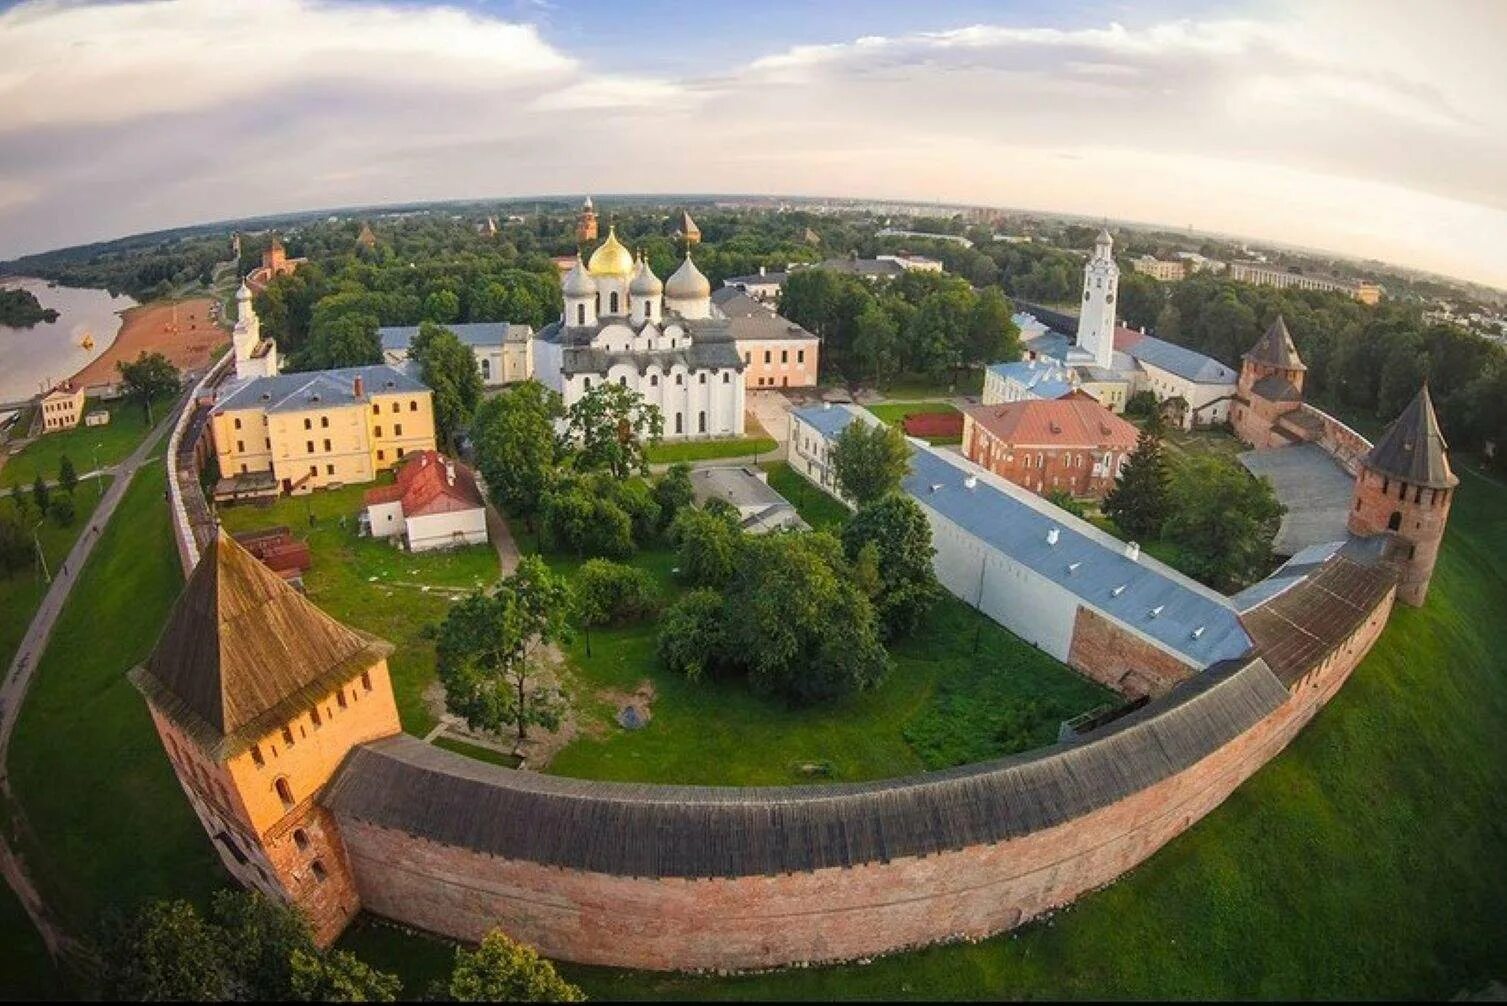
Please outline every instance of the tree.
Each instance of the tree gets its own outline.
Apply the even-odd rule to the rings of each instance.
[[[567,412],[568,438],[578,448],[577,465],[584,469],[606,468],[615,478],[624,479],[633,472],[649,473],[645,446],[658,442],[663,434],[663,415],[658,406],[646,403],[640,393],[618,383],[604,382],[587,391]]]
[[[403,986],[397,976],[375,970],[347,950],[331,950],[321,954],[296,949],[290,957],[291,985],[289,999],[307,1002],[394,1002]]]
[[[1084,506],[1066,490],[1059,488],[1051,489],[1044,498],[1052,504],[1076,517],[1083,518],[1085,514]]]
[[[565,415],[561,396],[533,379],[506,389],[499,395],[484,400],[477,409],[471,432],[478,467],[486,482],[493,501],[508,512],[532,519],[536,516],[553,481],[561,446],[555,431],[555,421]]]
[[[59,526],[71,526],[76,518],[76,508],[72,495],[60,493],[52,499],[47,509],[48,517]]]
[[[907,333],[907,344],[910,354],[909,367],[914,370],[939,376],[962,365],[976,296],[966,286],[961,289],[945,289],[927,295],[911,318]]]
[[[77,485],[78,479],[75,468],[71,460],[66,454],[60,458],[58,478],[59,485],[65,492],[72,494]]]
[[[540,516],[542,538],[549,547],[569,550],[582,557],[595,556],[621,559],[635,552],[634,519],[617,498],[616,488],[622,485],[604,474],[564,477],[555,482],[545,497]]]
[[[431,388],[436,428],[443,442],[453,450],[459,433],[470,423],[482,398],[484,387],[474,352],[449,329],[430,321],[422,323],[409,348],[409,358],[418,364],[422,381]]]
[[[748,539],[738,571],[727,589],[724,617],[727,653],[747,670],[752,686],[802,704],[828,699],[871,687],[883,676],[888,659],[880,640],[873,606],[854,581],[838,540],[828,532],[780,532]]]
[[[870,595],[885,639],[896,640],[912,633],[942,594],[932,564],[933,549],[930,525],[919,505],[907,496],[894,493],[861,507],[843,529],[842,540],[847,558],[857,566],[865,548],[872,548],[877,566],[878,590]]]
[[[326,318],[316,314],[307,344],[294,357],[297,370],[319,370],[379,364],[382,360],[381,340],[378,334],[379,322],[375,315],[366,313],[349,313]]]
[[[856,318],[852,354],[865,376],[871,376],[877,388],[898,370],[900,363],[900,350],[897,327],[891,314],[875,301],[865,305]]]
[[[106,998],[118,1000],[199,1002],[231,999],[236,985],[225,964],[221,935],[185,900],[151,902],[126,921],[111,919],[106,921],[103,986]]]
[[[660,659],[671,672],[684,675],[688,680],[697,681],[724,663],[726,649],[724,604],[720,593],[709,588],[690,591],[669,608],[661,620],[657,648]]]
[[[505,726],[515,727],[518,744],[525,740],[528,726],[537,725],[553,731],[558,725],[564,706],[564,694],[543,680],[535,660],[540,649],[569,639],[570,591],[564,580],[552,573],[537,556],[523,557],[515,574],[501,581],[491,594],[478,592],[452,606],[440,627],[437,642],[438,669],[450,711],[463,717],[473,729],[500,732]]]
[[[122,389],[126,398],[140,403],[150,420],[151,414],[151,403],[159,398],[177,394],[181,386],[180,373],[163,354],[143,351],[134,362],[118,361],[116,367],[121,376]]]
[[[909,467],[909,447],[900,428],[882,424],[872,425],[856,419],[847,425],[837,437],[830,451],[830,460],[840,493],[858,505],[873,501],[899,489]]]
[[[1194,456],[1184,459],[1174,470],[1170,488],[1174,505],[1164,525],[1164,535],[1179,546],[1193,575],[1220,590],[1237,591],[1266,573],[1271,561],[1271,545],[1286,509],[1277,500],[1267,479],[1256,479],[1232,461],[1214,456]]]
[[[979,367],[995,362],[1019,360],[1021,353],[1018,327],[1013,320],[1013,306],[997,287],[988,287],[979,294],[970,312],[962,354],[963,362],[970,366]]]
[[[263,1001],[275,1001],[289,998],[293,992],[291,957],[298,952],[318,954],[308,920],[299,912],[258,892],[222,890],[216,892],[211,899],[210,921],[220,933],[225,967],[235,978],[236,998]]]
[[[450,999],[459,1002],[578,1002],[586,999],[580,989],[561,978],[550,961],[542,958],[532,948],[514,941],[499,930],[491,930],[474,951],[457,948],[454,966],[446,990]]]
[[[1159,432],[1154,423],[1149,420],[1140,433],[1137,442],[1104,502],[1104,511],[1123,532],[1138,539],[1151,539],[1159,536],[1170,507],[1167,464]]]
[[[578,622],[586,629],[586,655],[591,657],[590,628],[639,621],[656,613],[660,605],[659,591],[651,575],[645,570],[601,559],[592,559],[583,564],[576,576],[573,589],[574,607]]]
[[[691,470],[689,464],[682,462],[674,464],[653,486],[653,497],[659,507],[659,529],[662,533],[672,524],[678,514],[694,503],[694,491],[690,476]]]
[[[677,549],[677,563],[682,577],[693,587],[721,588],[731,580],[741,557],[746,537],[738,525],[737,511],[730,508],[691,508],[683,509],[670,528],[670,539]]]
[[[0,510],[0,572],[9,573],[25,568],[32,562],[32,542],[31,536],[17,509]]]
[[[32,499],[38,511],[46,514],[50,497],[50,490],[40,472],[34,480],[32,488]]]
[[[1131,270],[1122,272],[1118,288],[1117,312],[1127,325],[1137,329],[1155,327],[1166,302],[1165,290],[1161,282],[1149,275]]]

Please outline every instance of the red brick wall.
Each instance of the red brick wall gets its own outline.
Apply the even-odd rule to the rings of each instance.
[[[1197,670],[1178,658],[1129,632],[1093,611],[1081,606],[1077,610],[1067,663],[1076,670],[1130,698],[1163,695],[1177,683],[1191,676]]]
[[[971,461],[1012,482],[1043,496],[1058,488],[1074,496],[1101,499],[1114,487],[1113,474],[1093,476],[1093,459],[1103,451],[1092,448],[1063,449],[1042,447],[1024,448],[998,441],[969,418],[965,426],[965,453]]]
[[[1421,499],[1417,499],[1417,487],[1365,470],[1357,483],[1356,495],[1348,523],[1349,529],[1360,536],[1389,531],[1393,513],[1401,515],[1396,532],[1402,540],[1402,573],[1397,598],[1413,607],[1424,603],[1453,498],[1453,489],[1422,489]],[[1404,487],[1400,499],[1398,487]]]
[[[1339,687],[1385,623],[1390,595],[1349,643],[1298,686],[1292,698],[1272,715],[1189,770],[1070,823],[1008,841],[928,857],[787,875],[693,880],[619,877],[573,871],[493,857],[346,820],[340,824],[366,908],[404,923],[470,941],[497,926],[552,957],[613,966],[658,969],[754,969],[806,961],[846,960],[959,937],[978,938],[1006,929],[1117,878],[1221,803],[1233,789],[1279,752]]]

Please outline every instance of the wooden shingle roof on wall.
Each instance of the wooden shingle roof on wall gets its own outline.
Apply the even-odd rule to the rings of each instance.
[[[223,532],[210,543],[174,608],[150,658],[131,672],[131,679],[148,700],[215,758],[223,760],[238,754],[347,680],[386,657],[393,648],[386,642],[348,627],[320,610]]]
[[[1351,636],[1396,581],[1394,572],[1386,565],[1354,561],[1343,554],[1331,558],[1323,567],[1298,584],[1242,615],[1241,622],[1272,670],[1287,687],[1293,684]]]
[[[1163,699],[1075,742],[1023,755],[919,776],[861,784],[750,788],[687,787],[598,782],[503,769],[437,748],[404,734],[355,748],[322,799],[336,814],[440,843],[512,859],[619,876],[699,878],[781,874],[918,856],[1010,839],[1072,820],[1170,777],[1203,759],[1271,714],[1289,695],[1261,658],[1219,665],[1180,686]]]

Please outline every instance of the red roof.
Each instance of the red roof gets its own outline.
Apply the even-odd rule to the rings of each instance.
[[[1120,352],[1128,352],[1145,337],[1145,333],[1123,326],[1116,326],[1114,333],[1113,349]]]
[[[465,466],[452,462],[437,451],[426,451],[410,456],[398,470],[396,483],[368,490],[364,495],[366,505],[401,502],[404,518],[478,509],[485,505],[473,474]]]
[[[1137,428],[1090,398],[1075,396],[1053,400],[1027,400],[999,405],[977,406],[965,410],[975,423],[997,439],[1008,445],[1074,448],[1133,449],[1138,436]]]

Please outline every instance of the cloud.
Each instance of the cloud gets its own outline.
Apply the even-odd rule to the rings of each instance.
[[[789,47],[709,76],[606,72],[549,43],[534,26],[485,11],[381,2],[134,0],[94,6],[45,0],[0,13],[0,226],[0,256],[182,223],[307,208],[389,201],[581,192],[732,191],[942,199],[1166,221],[1383,257],[1507,283],[1507,76],[1499,59],[1485,59],[1505,22],[1499,8],[1465,5],[1433,11],[1423,38],[1410,11],[1378,5],[1314,4],[1227,20],[1047,28],[987,25]],[[624,26],[623,47],[663,45],[652,26]],[[571,16],[552,7],[545,24]]]

